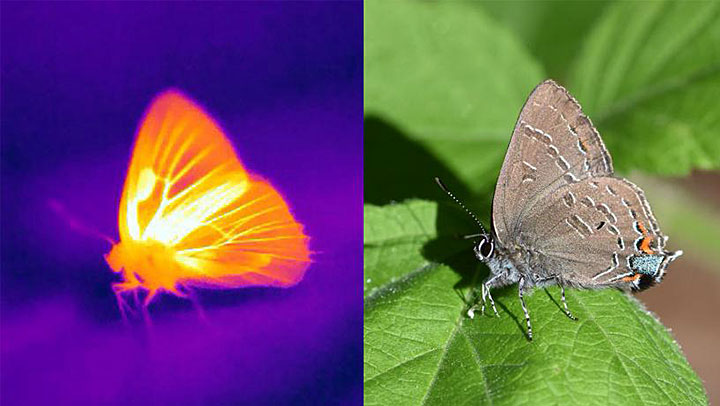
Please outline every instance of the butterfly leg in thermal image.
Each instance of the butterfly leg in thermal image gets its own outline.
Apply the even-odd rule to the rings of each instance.
[[[140,299],[139,292],[142,288],[141,282],[136,275],[132,274],[126,277],[125,281],[112,284],[112,289],[115,295],[119,311],[125,325],[130,325],[130,316],[134,318],[138,317],[138,313],[147,327],[150,328],[152,324],[147,307],[152,299],[156,295],[157,291],[146,290],[145,298]],[[127,295],[131,297],[131,301],[126,300]]]
[[[118,308],[125,325],[131,325],[130,320],[140,318],[149,329],[152,325],[152,321],[149,314],[148,307],[152,301],[159,293],[159,289],[151,290],[142,287],[141,282],[134,276],[124,282],[114,283],[112,288],[116,298]],[[196,293],[190,288],[178,285],[172,293],[176,296],[190,301],[200,321],[206,324],[210,324],[209,320],[204,310]]]
[[[123,321],[127,326],[128,322],[129,324],[126,310],[132,311],[132,308],[128,305],[123,297],[123,293],[125,292],[124,288],[117,286],[120,285],[124,285],[124,283],[117,283],[112,285],[113,291],[116,298],[118,308],[120,312]]]

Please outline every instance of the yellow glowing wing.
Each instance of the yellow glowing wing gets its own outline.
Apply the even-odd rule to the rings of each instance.
[[[122,259],[124,268],[136,266],[132,271],[143,280],[159,280],[149,289],[162,288],[172,290],[176,284],[215,287],[236,287],[252,285],[290,286],[300,280],[309,262],[307,239],[300,224],[295,221],[281,195],[267,182],[247,173],[221,129],[202,109],[177,91],[167,91],[154,99],[139,129],[119,209],[119,227],[121,242],[128,246]],[[142,260],[134,259],[139,255],[145,255]]]

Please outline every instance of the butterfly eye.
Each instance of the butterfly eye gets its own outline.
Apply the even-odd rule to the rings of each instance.
[[[483,236],[478,244],[474,250],[477,258],[481,260],[485,260],[492,256],[494,249],[494,244],[492,240],[485,236]]]

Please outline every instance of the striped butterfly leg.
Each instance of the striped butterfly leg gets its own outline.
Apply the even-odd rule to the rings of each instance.
[[[521,276],[518,283],[518,293],[526,321],[527,327],[527,336],[530,341],[533,339],[532,334],[532,329],[529,314],[524,300],[523,295],[525,287],[525,277]]]
[[[553,275],[553,276],[548,277],[538,280],[536,280],[536,283],[544,282],[550,280],[554,280],[557,282],[561,289],[561,298],[566,316],[572,320],[577,321],[578,319],[570,312],[566,302],[565,292],[564,285],[560,284],[558,278],[557,280],[557,276]]]
[[[560,284],[561,292],[561,298],[566,316],[570,318],[570,319],[575,321],[579,320],[569,311],[566,301],[564,286],[565,285]]]
[[[491,278],[485,282],[481,284],[481,315],[484,315],[487,301],[489,299],[493,310],[496,316],[499,317],[499,314],[496,308],[496,306],[490,292],[491,287],[493,287],[498,279],[500,275],[496,275]],[[468,317],[474,318],[474,313],[478,306],[478,303],[475,303],[467,312]]]
[[[491,304],[493,310],[496,316],[499,317],[498,311],[497,311],[495,303],[490,292],[490,282],[487,282],[482,285],[483,288],[482,303],[481,313],[484,314],[486,303],[486,297],[488,298]]]

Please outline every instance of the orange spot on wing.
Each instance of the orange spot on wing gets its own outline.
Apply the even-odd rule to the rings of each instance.
[[[585,151],[589,151],[590,150],[587,143],[584,139],[580,138],[579,137],[579,141],[583,147]]]
[[[622,278],[622,281],[625,282],[631,282],[635,281],[640,278],[641,274],[638,273],[631,276],[629,276]]]
[[[649,235],[649,234],[646,229],[642,223],[638,222],[638,226],[644,237],[640,244],[640,248],[644,253],[649,254],[654,254],[655,252],[650,248],[650,244],[653,240],[653,236]]]

